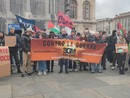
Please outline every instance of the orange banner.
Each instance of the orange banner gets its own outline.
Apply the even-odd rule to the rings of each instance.
[[[75,60],[79,60],[85,62],[96,63],[100,63],[101,61],[102,55],[104,51],[105,47],[106,49],[106,44],[99,44],[88,42],[84,42],[72,40],[58,39],[32,39],[31,44],[31,59],[32,61],[47,60],[55,60],[61,58],[66,58]]]

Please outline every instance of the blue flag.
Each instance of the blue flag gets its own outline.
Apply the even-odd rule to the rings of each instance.
[[[15,15],[20,26],[22,28],[25,30],[28,28],[33,28],[34,25],[35,27],[35,20],[32,20],[26,19],[20,16],[16,15]]]

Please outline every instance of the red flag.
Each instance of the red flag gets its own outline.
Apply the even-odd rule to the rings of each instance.
[[[35,30],[35,32],[42,30],[36,26],[34,26]]]
[[[34,37],[38,31],[41,31],[41,29],[36,26],[33,26],[33,28],[35,31],[33,34]]]
[[[123,27],[121,23],[119,22],[118,21],[117,26],[118,30],[122,29]]]
[[[58,25],[61,26],[65,26],[71,28],[72,28],[74,24],[73,21],[70,20],[69,17],[60,12],[58,14]]]

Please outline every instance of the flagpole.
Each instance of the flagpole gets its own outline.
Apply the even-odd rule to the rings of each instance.
[[[57,17],[57,26],[59,30],[60,28],[60,26],[58,24],[58,16],[59,10],[60,6],[59,8],[60,3],[59,2],[61,1],[58,0],[58,6]]]

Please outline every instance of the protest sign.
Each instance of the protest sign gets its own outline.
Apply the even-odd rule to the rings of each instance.
[[[0,46],[0,79],[1,77],[10,76],[10,61],[9,50],[7,46]]]
[[[14,47],[16,44],[16,36],[5,36],[5,46],[12,47]]]
[[[126,44],[117,44],[115,45],[116,49],[116,53],[124,53],[128,52],[128,45]]]

